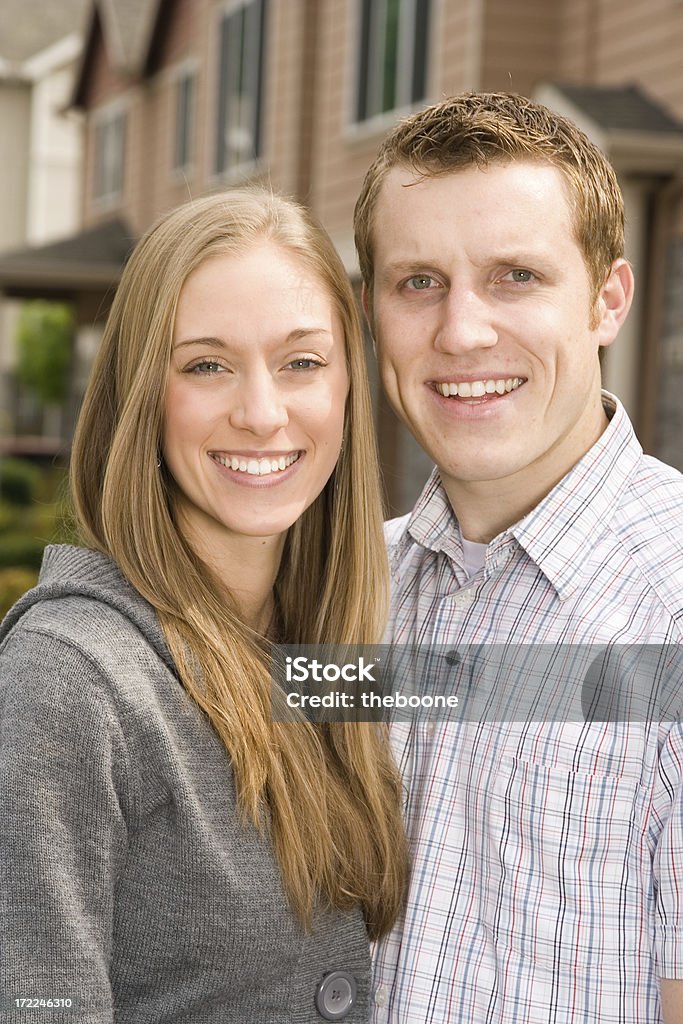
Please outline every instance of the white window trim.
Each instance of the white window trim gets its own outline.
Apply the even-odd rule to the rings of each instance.
[[[200,111],[198,105],[199,80],[201,65],[201,61],[195,56],[191,56],[165,69],[163,77],[169,93],[168,99],[170,110],[172,127],[169,157],[170,178],[173,183],[182,183],[195,175],[197,168],[198,128]],[[194,78],[195,88],[192,133],[190,162],[180,167],[174,165],[177,127],[177,88],[180,80],[190,75]]]
[[[347,27],[347,57],[345,75],[345,103],[346,113],[342,134],[343,140],[350,143],[361,142],[385,135],[399,119],[419,110],[433,101],[438,73],[438,31],[442,15],[442,0],[431,0],[430,24],[427,42],[427,60],[425,97],[419,101],[407,103],[374,115],[361,121],[357,120],[358,90],[361,55],[358,45],[351,45],[351,41],[360,39],[361,23],[361,0],[351,0],[348,6]],[[402,37],[404,44],[404,60],[406,47],[405,32],[399,34],[399,51]],[[399,73],[399,81],[404,77]]]
[[[92,173],[90,193],[90,201],[94,211],[103,212],[114,209],[122,204],[125,193],[127,155],[129,144],[130,118],[131,102],[129,97],[119,97],[94,111],[92,117]],[[97,139],[98,129],[119,117],[124,117],[125,124],[122,160],[121,186],[119,191],[95,195],[95,180],[97,169]]]
[[[215,170],[216,158],[216,125],[218,113],[221,65],[220,47],[214,44],[211,48],[207,78],[210,83],[210,101],[206,106],[207,124],[210,126],[206,133],[207,180],[210,188],[240,183],[267,175],[267,162],[262,155],[253,159],[233,164],[221,171]],[[224,18],[251,4],[251,0],[226,0],[214,9],[213,36],[215,40],[220,39],[221,27]],[[264,50],[264,58],[262,66],[263,86],[267,77],[268,55]],[[263,118],[267,105],[264,94],[262,104],[262,133],[261,140],[263,148]],[[268,21],[268,11],[265,17]]]

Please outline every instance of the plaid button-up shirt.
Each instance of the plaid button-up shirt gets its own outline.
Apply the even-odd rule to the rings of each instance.
[[[683,728],[679,721],[471,721],[393,725],[394,748],[405,778],[407,824],[414,862],[405,918],[376,949],[374,1024],[588,1024],[653,1024],[661,1018],[658,977],[683,977]],[[488,544],[485,567],[471,580],[465,575],[459,527],[435,471],[411,515],[387,525],[394,592],[388,640],[394,643],[555,645],[680,644],[683,640],[683,476],[643,454],[624,409],[607,394],[603,400],[612,421],[598,442],[529,515]]]

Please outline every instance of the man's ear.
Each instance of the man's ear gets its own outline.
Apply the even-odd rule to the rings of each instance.
[[[598,298],[595,309],[596,331],[599,346],[608,346],[614,341],[630,309],[634,292],[634,278],[630,263],[624,259],[618,259],[614,263]]]

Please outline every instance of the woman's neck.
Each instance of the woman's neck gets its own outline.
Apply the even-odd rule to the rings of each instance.
[[[183,533],[197,554],[220,584],[224,586],[236,604],[239,613],[248,626],[265,636],[273,619],[274,605],[274,586],[281,560],[286,534],[262,537],[255,537],[214,530],[211,524],[198,528],[196,523],[183,523]]]
[[[274,605],[274,586],[280,564],[284,542],[284,534],[281,538],[267,538],[239,537],[239,543],[228,545],[229,550],[222,550],[210,560],[204,558],[207,565],[232,596],[245,622],[259,634],[266,635],[273,617]]]

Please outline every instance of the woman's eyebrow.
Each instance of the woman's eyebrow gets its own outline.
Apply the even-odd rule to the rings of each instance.
[[[176,342],[173,346],[174,349],[178,349],[183,347],[195,345],[205,345],[213,347],[227,348],[226,342],[219,338],[215,337],[198,337],[196,338],[191,338]]]
[[[287,344],[299,340],[304,340],[309,337],[318,336],[332,337],[332,333],[326,326],[320,326],[296,328],[289,333],[282,343]],[[223,339],[211,336],[194,338],[190,338],[175,342],[173,346],[174,350],[195,345],[204,345],[212,347],[219,347],[225,349],[229,347],[229,343]]]

